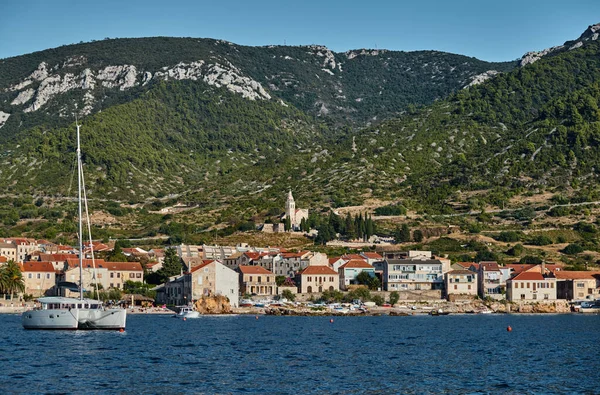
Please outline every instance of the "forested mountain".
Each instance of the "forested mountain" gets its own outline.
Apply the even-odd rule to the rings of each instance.
[[[367,197],[396,201],[425,212],[450,213],[464,191],[485,191],[484,203],[500,206],[514,195],[538,188],[575,193],[580,199],[595,198],[600,156],[600,58],[599,25],[590,26],[579,39],[550,50],[526,54],[520,62],[489,63],[458,55],[429,51],[407,53],[381,50],[362,50],[334,53],[323,47],[245,47],[217,40],[161,38],[108,40],[62,47],[0,61],[0,183],[6,195],[43,196],[68,193],[74,156],[73,113],[77,113],[83,126],[82,145],[92,198],[134,203],[171,194],[214,215],[248,217],[280,206],[287,188],[312,206],[341,206],[361,203]]]

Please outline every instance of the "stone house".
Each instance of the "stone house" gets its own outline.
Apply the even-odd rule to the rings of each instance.
[[[240,289],[241,293],[259,296],[271,296],[277,294],[277,286],[274,273],[260,266],[250,266],[240,265],[238,268],[239,273]]]
[[[339,290],[339,274],[328,266],[308,266],[296,276],[296,282],[299,286],[300,293],[305,293],[322,292],[326,290],[330,291]]]
[[[197,300],[204,296],[222,295],[227,297],[232,307],[239,307],[239,274],[235,271],[227,267],[217,260],[203,260],[203,263],[192,268],[191,273],[188,273],[183,276],[182,296],[186,296],[186,298],[180,298],[176,304],[184,304],[184,301]]]
[[[445,273],[445,284],[446,296],[448,300],[453,301],[464,297],[467,299],[472,299],[478,295],[478,290],[477,273],[471,270],[459,269],[460,270],[455,270]]]
[[[34,297],[38,297],[46,295],[50,296],[55,294],[56,288],[56,272],[52,264],[48,262],[28,261],[21,264],[21,269],[23,277],[25,289],[25,294],[33,295]]]

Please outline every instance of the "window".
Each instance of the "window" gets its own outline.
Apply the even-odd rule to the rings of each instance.
[[[468,290],[471,290],[471,285],[469,283],[468,287]]]
[[[141,273],[136,273],[136,278],[141,278]]]
[[[47,273],[46,276],[47,279],[50,279],[50,273]]]
[[[117,278],[118,278],[122,277],[119,275],[122,273],[117,273]]]
[[[580,288],[586,287],[585,286],[585,284],[581,282],[579,282],[578,284],[577,282],[577,287]]]
[[[527,287],[529,290],[530,286],[530,284],[528,281],[527,283]]]
[[[249,282],[252,282],[253,280],[253,276],[249,276]]]
[[[533,299],[536,300],[537,298],[537,294],[533,294]]]
[[[262,281],[262,276],[258,276],[258,283],[261,283]]]
[[[112,283],[110,283],[110,288],[114,288],[114,284]]]
[[[28,276],[29,279],[32,279],[33,277],[32,273],[29,273]]]
[[[114,278],[114,273],[111,272],[110,274],[110,278]]]
[[[545,300],[549,299],[549,294],[544,294],[544,299],[547,299]]]
[[[37,273],[37,277],[36,275],[37,279],[41,279],[41,273]]]
[[[129,278],[135,278],[135,274],[133,273],[129,273]]]
[[[519,288],[518,285],[520,284],[517,282],[514,283],[514,287],[515,289]]]
[[[457,291],[458,287],[455,283],[454,288],[455,291],[456,289]]]

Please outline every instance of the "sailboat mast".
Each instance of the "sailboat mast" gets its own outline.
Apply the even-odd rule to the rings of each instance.
[[[78,184],[78,202],[79,236],[79,269],[80,281],[79,286],[80,300],[84,299],[83,298],[83,279],[82,275],[83,257],[84,252],[83,249],[83,240],[82,211],[82,166],[81,159],[80,136],[80,125],[77,124],[77,150]]]

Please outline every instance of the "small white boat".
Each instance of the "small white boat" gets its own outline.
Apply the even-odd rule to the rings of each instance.
[[[200,313],[198,311],[194,310],[193,306],[180,306],[180,311],[173,317],[185,319],[192,318],[198,318],[200,317]]]

